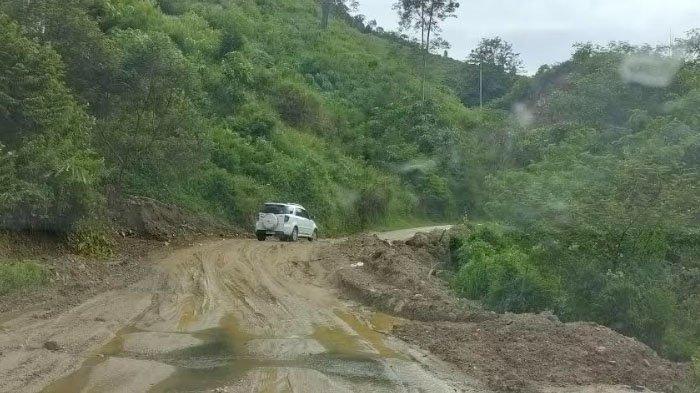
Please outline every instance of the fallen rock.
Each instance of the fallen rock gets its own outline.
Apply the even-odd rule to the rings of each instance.
[[[58,343],[57,343],[54,341],[48,341],[43,344],[43,346],[44,348],[51,351],[57,351],[61,349],[61,348]]]

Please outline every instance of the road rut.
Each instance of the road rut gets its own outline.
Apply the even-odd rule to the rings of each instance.
[[[236,239],[215,241],[171,252],[160,258],[152,275],[126,289],[104,293],[60,315],[46,319],[30,313],[2,324],[0,335],[0,376],[2,392],[155,392],[348,391],[411,392],[486,391],[478,384],[430,355],[391,336],[391,327],[400,320],[366,309],[342,298],[329,280],[331,276],[317,256],[323,248],[332,246],[330,242],[283,243]]]

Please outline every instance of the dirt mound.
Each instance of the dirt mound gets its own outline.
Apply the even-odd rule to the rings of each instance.
[[[392,242],[382,240],[375,236],[360,236],[336,247],[326,258],[335,268],[335,277],[342,288],[351,296],[378,309],[410,319],[424,321],[472,321],[483,320],[495,317],[493,313],[485,311],[478,306],[461,301],[453,296],[442,280],[433,275],[440,265],[440,255],[444,252],[438,241],[441,233],[435,233],[430,235],[420,234],[405,242],[398,241]]]
[[[401,338],[437,354],[443,359],[476,376],[495,389],[510,391],[536,390],[535,386],[540,383],[563,385],[585,385],[597,383],[642,386],[657,390],[670,391],[674,382],[681,380],[686,372],[685,367],[660,358],[647,346],[633,339],[621,335],[607,328],[588,323],[560,323],[553,316],[522,314],[518,315],[504,315],[494,320],[477,323],[455,323],[443,322],[431,324],[416,322],[396,327],[394,333]]]
[[[117,227],[117,231],[124,236],[136,236],[160,240],[167,240],[188,235],[203,235],[221,232],[231,233],[233,229],[208,218],[191,214],[175,205],[165,203],[149,198],[132,196],[113,204],[110,210],[113,223]]]
[[[357,300],[386,312],[414,320],[395,328],[394,333],[404,340],[428,350],[464,371],[481,379],[493,389],[511,391],[537,391],[536,386],[551,385],[625,384],[632,386],[644,386],[658,390],[669,391],[674,382],[682,379],[687,370],[685,366],[662,359],[646,345],[601,326],[590,323],[561,323],[553,314],[510,314],[500,315],[483,310],[479,305],[458,300],[441,279],[433,274],[448,257],[446,239],[439,233],[419,234],[406,241],[388,242],[372,236],[360,236],[336,247],[327,259],[335,268],[335,276],[341,288]]]

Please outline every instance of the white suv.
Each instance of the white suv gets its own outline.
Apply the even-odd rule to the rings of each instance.
[[[267,236],[276,236],[283,241],[297,241],[299,237],[304,237],[311,241],[316,240],[318,235],[318,229],[315,222],[303,206],[297,204],[283,203],[266,203],[258,215],[255,226],[256,234],[258,240],[262,241],[266,240]]]

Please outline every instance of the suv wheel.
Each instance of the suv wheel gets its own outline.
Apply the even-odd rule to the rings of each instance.
[[[314,230],[314,231],[311,237],[310,237],[307,239],[311,242],[318,240],[318,235],[317,230]]]
[[[296,242],[298,239],[298,229],[299,228],[295,227],[294,228],[291,235],[290,234],[289,241],[292,242]]]
[[[256,232],[257,239],[260,241],[265,241],[267,237],[266,233],[261,231],[257,231],[259,232]]]

